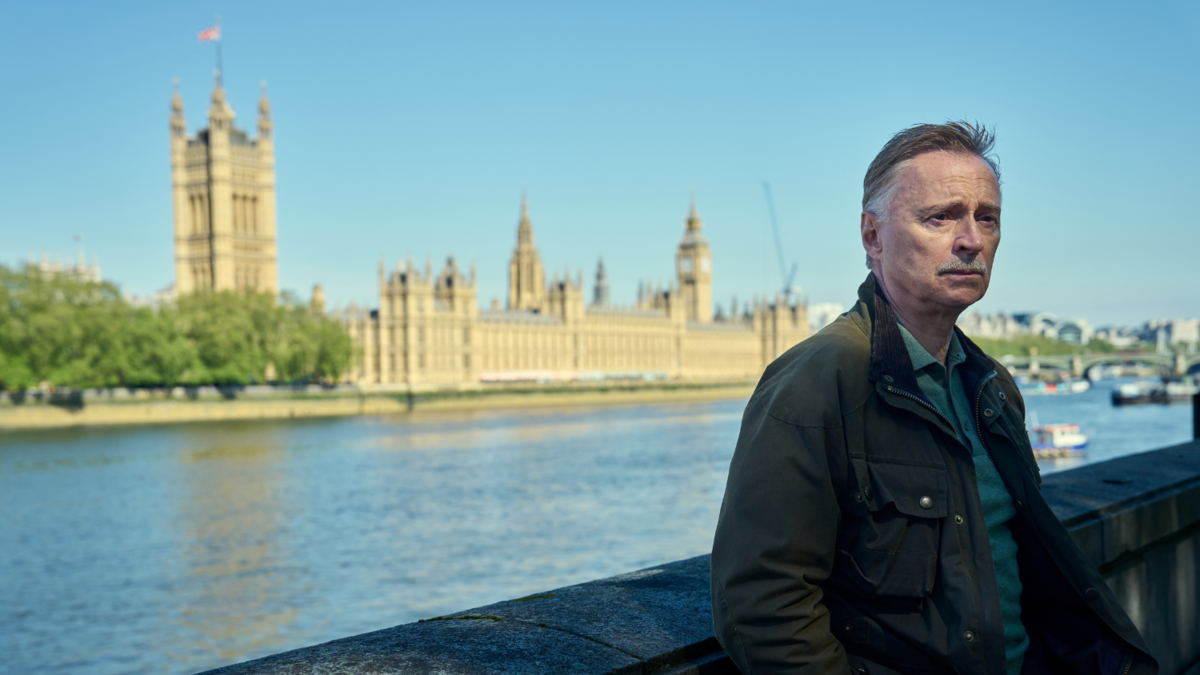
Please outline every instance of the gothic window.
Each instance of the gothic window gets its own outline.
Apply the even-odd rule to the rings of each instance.
[[[250,201],[250,231],[256,234],[258,233],[258,202],[257,197],[252,197]]]

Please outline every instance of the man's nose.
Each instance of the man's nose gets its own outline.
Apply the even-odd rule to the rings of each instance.
[[[984,247],[983,235],[981,226],[974,217],[970,215],[960,221],[954,244],[956,254],[974,255],[980,253]]]

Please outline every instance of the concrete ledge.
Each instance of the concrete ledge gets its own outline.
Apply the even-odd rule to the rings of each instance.
[[[737,672],[722,653],[712,633],[708,583],[709,556],[702,556],[658,567],[357,636],[211,671],[210,675],[329,673],[568,673],[582,675],[610,673],[716,674]]]
[[[738,672],[720,650],[712,631],[708,555],[631,573],[327,643],[212,671],[208,675],[328,673],[455,673],[569,673],[582,675],[620,673],[717,675]],[[1200,662],[1200,585],[1196,584],[1200,559],[1200,441],[1047,475],[1042,492],[1084,550],[1098,566],[1160,661],[1163,675],[1195,673]]]

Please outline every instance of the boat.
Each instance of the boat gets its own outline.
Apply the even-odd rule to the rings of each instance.
[[[1200,386],[1193,382],[1189,376],[1178,380],[1165,380],[1160,383],[1145,381],[1123,384],[1112,391],[1112,405],[1119,406],[1145,404],[1168,404],[1174,402],[1191,402],[1194,396],[1200,395]]]
[[[1077,424],[1049,424],[1047,425],[1035,425],[1030,434],[1033,453],[1036,459],[1056,459],[1082,456],[1088,441],[1088,437],[1081,433]]]
[[[1091,381],[1087,379],[1073,379],[1068,377],[1053,381],[1038,381],[1028,382],[1021,390],[1023,395],[1072,394],[1084,393],[1091,389]]]

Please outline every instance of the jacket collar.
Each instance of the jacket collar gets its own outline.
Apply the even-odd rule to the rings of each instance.
[[[860,316],[871,339],[871,361],[868,377],[871,382],[891,385],[915,395],[925,398],[918,384],[912,362],[900,331],[897,318],[872,271],[858,289],[860,304]],[[964,371],[964,384],[971,389],[994,369],[990,358],[985,355],[981,349],[967,338],[956,326],[955,330],[966,357],[962,367]]]

